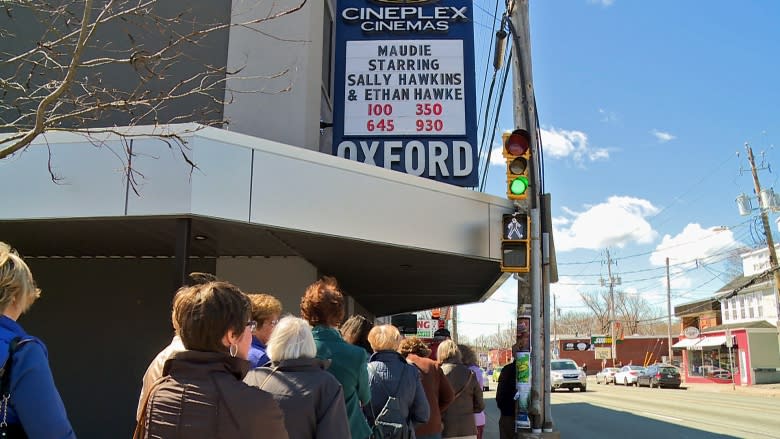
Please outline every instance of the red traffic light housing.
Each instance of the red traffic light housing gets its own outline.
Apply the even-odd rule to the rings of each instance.
[[[503,149],[502,153],[507,165],[507,197],[511,200],[522,200],[526,199],[529,191],[530,182],[529,175],[529,168],[531,156],[531,150],[530,135],[525,129],[517,129],[511,132],[505,132],[502,136]]]

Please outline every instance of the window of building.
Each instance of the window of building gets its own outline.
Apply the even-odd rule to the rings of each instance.
[[[757,300],[756,299],[755,294],[751,294],[748,298],[748,314],[749,318],[754,319],[755,317],[755,309],[757,304]]]
[[[763,293],[759,292],[760,293],[756,293],[757,299],[757,314],[758,318],[763,318],[764,314],[763,313]]]
[[[746,316],[746,309],[745,297],[743,296],[739,296],[738,303],[740,314],[740,318],[745,320]]]

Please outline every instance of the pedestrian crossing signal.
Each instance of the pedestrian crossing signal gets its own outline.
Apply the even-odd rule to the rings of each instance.
[[[530,249],[529,245],[528,232],[530,228],[530,220],[528,215],[517,213],[512,214],[503,214],[502,219],[501,263],[501,271],[513,273],[525,273],[529,272],[530,264]]]
[[[525,130],[521,129],[517,129],[511,132],[505,132],[502,136],[502,140],[503,146],[502,153],[507,165],[507,197],[511,200],[521,200],[526,199],[529,191],[529,169],[531,149],[530,146],[530,134]]]

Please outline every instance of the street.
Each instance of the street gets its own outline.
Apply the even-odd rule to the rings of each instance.
[[[628,438],[632,439],[655,438],[753,438],[757,439],[780,438],[780,399],[771,396],[740,393],[707,392],[679,389],[655,389],[605,385],[596,385],[591,376],[587,393],[559,391],[552,394],[552,413],[556,428],[563,438]],[[498,413],[494,399],[495,391],[484,393],[487,419],[485,439],[498,439],[497,421]]]

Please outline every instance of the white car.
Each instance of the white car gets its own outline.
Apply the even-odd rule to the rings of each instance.
[[[631,365],[627,366],[623,366],[614,376],[614,384],[623,384],[627,386],[632,385],[637,386],[637,379],[639,375],[645,368],[641,366]]]
[[[551,361],[551,392],[555,392],[556,389],[563,388],[568,388],[570,392],[575,388],[579,388],[580,392],[585,392],[587,384],[587,375],[577,365],[573,360],[563,359]]]

